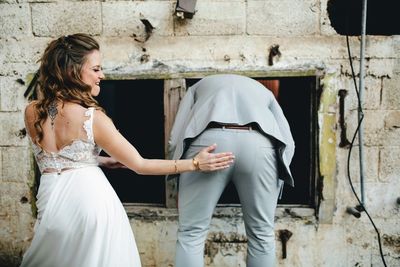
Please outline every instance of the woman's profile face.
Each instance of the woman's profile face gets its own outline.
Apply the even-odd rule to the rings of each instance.
[[[82,67],[81,74],[81,78],[83,82],[91,87],[91,95],[93,96],[97,96],[100,92],[100,81],[105,78],[104,77],[104,76],[101,65],[101,54],[98,50],[94,50],[89,54],[88,55],[87,54],[86,61]]]

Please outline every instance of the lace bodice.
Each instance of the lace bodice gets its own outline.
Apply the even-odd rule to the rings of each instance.
[[[84,122],[83,127],[87,135],[87,140],[79,139],[75,139],[69,144],[60,149],[58,152],[49,152],[45,150],[38,145],[32,142],[33,151],[41,173],[47,170],[56,170],[59,174],[63,170],[78,168],[89,166],[94,166],[98,165],[97,157],[101,151],[101,148],[95,144],[93,134],[93,120],[94,108],[88,108],[84,115],[89,118]]]

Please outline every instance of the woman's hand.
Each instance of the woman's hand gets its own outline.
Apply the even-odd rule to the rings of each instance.
[[[97,157],[100,166],[105,167],[110,169],[123,168],[127,168],[127,167],[113,158],[111,157],[98,156],[98,159]]]
[[[203,149],[195,156],[193,160],[193,164],[194,164],[196,169],[200,171],[213,171],[227,168],[232,164],[234,160],[234,156],[232,152],[212,153],[210,152],[214,151],[217,145],[215,144],[214,144],[210,146]]]

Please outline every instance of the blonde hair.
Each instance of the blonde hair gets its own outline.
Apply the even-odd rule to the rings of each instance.
[[[50,42],[40,60],[41,64],[38,73],[38,78],[36,87],[36,91],[38,99],[35,105],[36,118],[34,124],[35,129],[37,132],[37,142],[43,140],[43,130],[42,125],[47,118],[49,105],[55,101],[76,103],[85,107],[94,107],[97,109],[103,110],[91,94],[91,87],[83,82],[81,78],[81,74],[82,68],[87,59],[87,56],[92,52],[100,49],[98,42],[90,36],[86,34],[80,33],[76,34],[64,36]]]

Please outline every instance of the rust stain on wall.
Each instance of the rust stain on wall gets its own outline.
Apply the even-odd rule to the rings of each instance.
[[[236,254],[241,251],[245,251],[247,248],[247,237],[244,235],[236,233],[231,233],[215,232],[210,234],[205,244],[205,251],[204,253],[206,258],[209,263],[213,262],[216,255],[220,253],[224,256],[228,256],[231,255]]]
[[[382,237],[384,245],[393,249],[396,254],[400,255],[400,236],[398,235],[388,235],[384,234]]]

